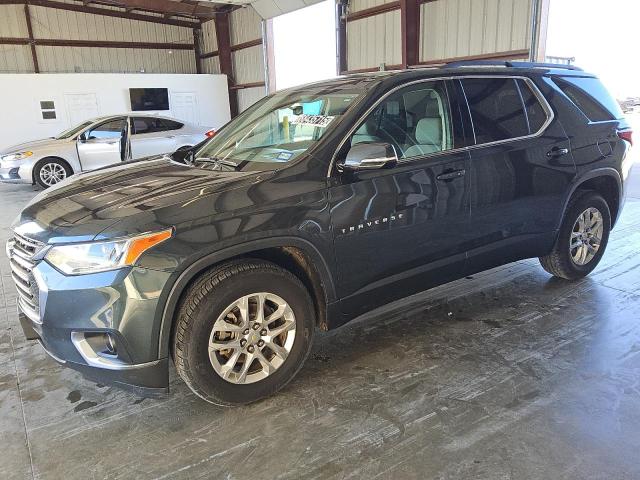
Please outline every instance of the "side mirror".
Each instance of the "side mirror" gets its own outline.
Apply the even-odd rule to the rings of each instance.
[[[188,165],[193,164],[194,160],[194,151],[193,147],[188,149],[182,149],[174,152],[169,156],[176,162],[188,164]]]
[[[395,147],[389,143],[379,142],[361,142],[352,146],[348,152],[345,161],[339,166],[339,170],[348,171],[371,170],[377,169],[392,168],[398,163],[398,156]]]

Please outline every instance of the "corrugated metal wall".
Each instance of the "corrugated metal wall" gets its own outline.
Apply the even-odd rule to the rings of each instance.
[[[215,21],[208,21],[202,24],[202,29],[200,45],[200,50],[202,54],[210,53],[218,50],[218,46],[216,34]],[[202,65],[203,73],[220,73],[220,69],[219,56],[211,57],[202,60]]]
[[[266,95],[265,88],[263,87],[256,88],[252,88],[244,89],[238,91],[238,100],[239,110],[242,111],[246,109],[262,98]]]
[[[401,33],[400,10],[390,12],[362,19],[347,23],[347,59],[348,69],[353,70],[376,67],[383,63],[387,65],[396,65],[402,62],[401,41]],[[385,2],[380,2],[376,0],[359,0],[355,3],[362,5],[362,9],[372,7]],[[358,11],[350,8],[351,13]]]
[[[259,45],[233,52],[232,56],[235,84],[245,84],[265,81],[263,46]],[[230,24],[231,44],[235,45],[262,38],[262,19],[251,6],[233,11],[230,16]],[[262,86],[253,88],[238,90],[238,96],[239,110],[242,111],[266,94],[266,88]]]
[[[531,43],[531,26],[532,0],[432,0],[420,5],[420,62],[426,62],[470,56],[528,50]],[[388,66],[396,66],[402,63],[400,10],[397,9],[364,18],[355,19],[347,22],[347,66],[349,70],[372,69],[383,63]],[[364,10],[393,2],[381,0],[350,0],[348,10],[351,15]]]
[[[528,49],[531,42],[531,0],[438,0],[421,5],[421,38],[420,61],[427,61]]]
[[[96,40],[193,44],[193,32],[191,28],[61,10],[35,6],[29,6],[35,39]],[[175,50],[69,47],[52,47],[38,46],[36,49],[41,72],[103,72],[196,73],[194,50]],[[28,37],[23,5],[2,5],[0,9],[0,37]],[[29,46],[0,46],[0,71],[9,72],[33,72],[33,68]]]
[[[347,65],[349,70],[356,70],[377,67],[384,63],[386,65],[396,65],[402,62],[401,41],[401,26],[399,9],[374,16],[353,21],[347,23]],[[350,14],[389,3],[389,1],[381,0],[350,0],[348,10]]]
[[[237,50],[232,52],[233,78],[235,84],[246,84],[260,82],[264,82],[264,61],[262,45]],[[262,19],[251,6],[232,11],[229,18],[230,30],[230,41],[232,46],[262,38]],[[201,49],[202,54],[210,53],[218,50],[215,26],[215,21],[209,21],[202,24]],[[265,87],[238,89],[238,102],[239,110],[242,111],[266,94]],[[219,56],[202,59],[203,73],[220,73]]]
[[[0,45],[0,73],[28,73],[33,72],[33,65],[29,46],[23,45]],[[29,36],[28,35],[23,5],[0,5],[0,37],[24,38]]]

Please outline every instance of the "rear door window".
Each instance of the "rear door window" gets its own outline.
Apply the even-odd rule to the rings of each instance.
[[[594,122],[614,120],[623,117],[623,113],[618,103],[609,93],[598,79],[594,77],[559,77],[553,79],[556,84],[589,120]]]
[[[476,144],[482,144],[526,136],[530,133],[528,121],[519,89],[515,78],[467,78],[462,80],[463,89],[469,106],[476,138]]]
[[[179,122],[167,119],[159,119],[160,124],[162,127],[164,131],[178,130],[182,128],[183,124]]]
[[[153,121],[154,119],[142,117],[134,117],[132,122],[133,128],[133,134],[142,134],[151,133],[155,131]]]
[[[133,130],[134,134],[145,134],[177,130],[183,127],[183,124],[172,120],[150,117],[133,117]]]

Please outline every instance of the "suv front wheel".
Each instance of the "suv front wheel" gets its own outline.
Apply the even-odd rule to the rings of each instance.
[[[584,191],[576,194],[569,203],[558,237],[551,252],[547,255],[539,258],[541,264],[546,271],[557,277],[572,280],[578,279],[587,275],[597,266],[603,255],[608,242],[611,225],[610,211],[607,203],[601,195],[592,191]]]
[[[224,264],[205,273],[188,288],[180,304],[174,336],[173,351],[176,368],[180,376],[195,393],[208,402],[220,405],[246,404],[271,395],[286,385],[300,369],[311,348],[315,323],[313,304],[307,290],[296,276],[272,263],[260,260],[239,260]]]

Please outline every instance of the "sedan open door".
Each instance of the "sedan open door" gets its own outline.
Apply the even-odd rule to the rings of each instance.
[[[86,131],[79,137],[77,145],[79,158],[83,171],[91,170],[119,162],[126,158],[128,130],[128,123],[126,117],[118,117],[97,125]]]

